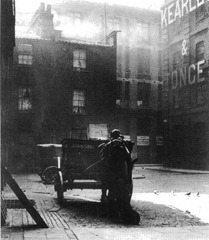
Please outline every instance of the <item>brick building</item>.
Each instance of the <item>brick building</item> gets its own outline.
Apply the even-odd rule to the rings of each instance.
[[[15,124],[14,139],[13,156],[10,168],[17,171],[29,171],[34,169],[36,154],[36,148],[37,144],[46,143],[60,143],[63,138],[67,137],[83,139],[88,139],[88,130],[89,124],[105,124],[112,127],[115,121],[116,109],[115,103],[116,99],[116,47],[113,45],[74,40],[57,40],[56,35],[56,31],[49,32],[40,31],[40,20],[53,25],[48,20],[52,21],[50,6],[45,9],[41,4],[35,23],[33,21],[33,27],[26,33],[16,33],[16,46],[14,52],[14,68],[15,76],[14,81],[13,100],[15,104],[14,111]]]
[[[117,124],[114,126],[121,129],[122,133],[136,143],[133,152],[134,157],[138,157],[141,163],[160,163],[162,156],[162,135],[161,102],[161,88],[162,86],[160,68],[160,12],[125,6],[103,4],[84,1],[68,1],[52,5],[52,11],[54,15],[54,23],[55,29],[62,31],[62,38],[74,38],[98,41],[105,41],[107,36],[113,31],[117,31],[117,91],[116,95],[117,119]]]
[[[9,160],[10,156],[10,150],[13,142],[12,133],[13,130],[11,126],[13,113],[11,110],[12,108],[11,96],[13,85],[13,51],[15,44],[15,0],[1,0],[1,34],[0,38],[1,50],[1,161],[6,165]]]
[[[163,74],[163,107],[165,131],[166,153],[166,165],[170,167],[197,169],[209,169],[208,153],[209,147],[209,114],[208,110],[209,96],[208,82],[209,78],[208,70],[209,64],[209,1],[198,1],[194,0],[183,3],[178,1],[167,1],[162,8],[162,16],[161,20],[162,28],[162,41],[163,49],[162,60],[163,64],[162,68]]]

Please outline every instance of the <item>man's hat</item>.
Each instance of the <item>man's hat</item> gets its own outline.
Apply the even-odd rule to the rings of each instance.
[[[119,137],[123,137],[122,138],[124,137],[121,133],[119,129],[116,129],[112,130],[112,131],[110,135],[111,138],[116,139]]]

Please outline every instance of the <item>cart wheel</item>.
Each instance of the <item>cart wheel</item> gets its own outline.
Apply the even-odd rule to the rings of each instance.
[[[49,166],[51,167],[47,167],[43,172],[41,176],[41,179],[46,183],[50,184],[54,184],[57,178],[58,172],[58,168],[54,166]]]
[[[61,206],[64,202],[64,195],[63,180],[63,176],[61,171],[59,171],[57,175],[57,181],[56,185],[57,193],[58,202]]]

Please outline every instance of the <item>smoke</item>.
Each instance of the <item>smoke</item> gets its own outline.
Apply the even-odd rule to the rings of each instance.
[[[63,31],[62,32],[62,37],[69,38],[81,38],[85,40],[95,39],[97,40],[99,39],[99,35],[101,32],[101,24],[99,23],[93,23],[88,21],[84,21],[75,23],[72,23],[72,19],[70,17],[62,15],[59,15],[55,12],[53,12],[54,16],[54,25],[55,29]]]

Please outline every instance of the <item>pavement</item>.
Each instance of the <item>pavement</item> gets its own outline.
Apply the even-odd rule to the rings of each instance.
[[[109,240],[107,239],[116,240],[134,239],[157,240],[175,240],[173,239],[184,240],[186,239],[191,240],[209,240],[209,225],[203,222],[202,224],[196,225],[169,227],[144,227],[143,225],[135,226],[126,226],[122,225],[114,227],[113,225],[105,225],[93,226],[89,225],[85,226],[73,225],[71,221],[67,221],[68,216],[64,218],[59,213],[60,207],[57,202],[48,189],[41,181],[38,175],[32,174],[25,175],[12,175],[27,196],[32,202],[37,210],[48,226],[48,228],[39,228],[30,215],[25,209],[21,207],[16,196],[7,185],[2,194],[8,205],[6,225],[1,228],[1,239],[14,240],[49,240],[69,239],[92,240]],[[132,198],[137,197],[134,194]],[[153,198],[153,195],[149,197]],[[167,171],[168,169],[163,169]]]

